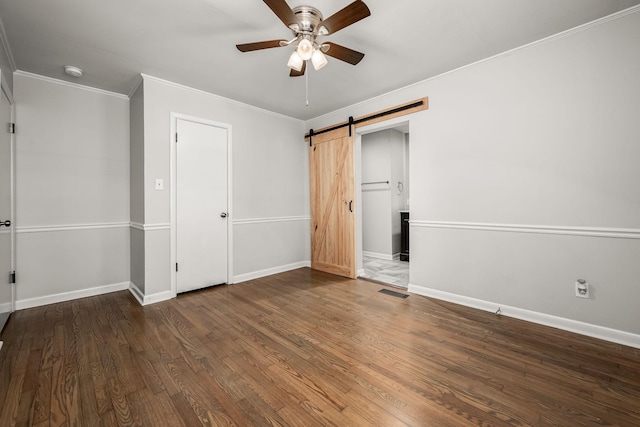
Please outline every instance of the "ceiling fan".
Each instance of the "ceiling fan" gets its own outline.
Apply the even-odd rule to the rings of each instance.
[[[327,64],[325,54],[353,65],[359,64],[365,54],[331,42],[317,42],[318,37],[332,34],[370,15],[370,11],[363,1],[357,0],[325,19],[319,10],[310,6],[298,6],[291,9],[285,0],[263,0],[274,13],[292,32],[294,36],[291,40],[280,39],[235,45],[242,52],[246,52],[271,48],[292,46],[296,48],[291,55],[287,64],[291,68],[290,77],[301,76],[305,74],[307,60],[311,59],[314,68],[318,70]]]

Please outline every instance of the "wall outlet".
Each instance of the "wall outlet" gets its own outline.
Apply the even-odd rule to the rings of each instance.
[[[576,297],[584,298],[588,299],[589,297],[589,283],[587,282],[583,279],[578,279],[575,283],[575,293]]]

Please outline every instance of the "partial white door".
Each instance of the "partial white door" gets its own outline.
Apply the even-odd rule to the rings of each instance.
[[[177,118],[176,179],[176,230],[177,292],[183,292],[228,282],[228,175],[227,171],[228,163],[228,130],[225,128]]]
[[[12,148],[12,140],[9,131],[9,124],[11,120],[11,104],[5,92],[1,90],[0,101],[0,331],[1,331],[13,309],[13,286],[10,279],[12,270],[13,231],[14,227],[12,215],[13,197],[12,189],[13,185]]]

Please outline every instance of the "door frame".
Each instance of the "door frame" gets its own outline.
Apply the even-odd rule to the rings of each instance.
[[[355,167],[354,171],[355,181],[355,190],[356,206],[360,207],[356,213],[356,268],[358,277],[365,274],[363,260],[363,227],[362,202],[362,135],[400,127],[408,126],[409,130],[409,134],[411,134],[411,114],[402,116],[355,128],[354,151]],[[408,143],[411,144],[411,138]]]
[[[170,117],[170,198],[171,210],[170,208],[171,260],[170,268],[171,272],[171,298],[177,297],[177,273],[175,267],[177,260],[177,220],[176,216],[177,212],[177,153],[176,140],[177,124],[178,120],[183,120],[205,125],[226,129],[227,133],[227,284],[233,284],[233,226],[232,221],[233,217],[232,206],[232,125],[184,114],[171,112]]]
[[[10,265],[11,271],[16,272],[16,182],[16,136],[15,132],[10,135],[10,163],[11,167],[10,174],[10,197],[11,201],[10,212],[10,219],[11,223],[10,232]],[[6,80],[5,73],[0,72],[0,89],[6,96],[10,104],[11,123],[15,123],[15,103],[10,86]],[[11,284],[11,313],[15,312],[16,306],[16,283]]]

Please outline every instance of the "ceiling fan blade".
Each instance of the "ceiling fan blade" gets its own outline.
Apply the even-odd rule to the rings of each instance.
[[[293,24],[296,24],[298,21],[296,16],[285,0],[263,0],[267,5],[282,22],[288,27]]]
[[[306,65],[307,61],[304,61],[301,69],[299,72],[293,69],[291,69],[290,73],[290,77],[294,77],[303,76],[305,73],[306,69]]]
[[[249,43],[241,44],[236,45],[237,49],[242,52],[246,52],[264,49],[272,48],[281,47],[281,42],[288,42],[285,40],[268,40],[270,41],[265,41]]]
[[[366,4],[360,0],[357,0],[352,3],[323,21],[320,25],[324,27],[330,35],[366,17],[370,16],[370,11]]]
[[[353,65],[358,64],[363,58],[365,54],[331,42],[326,42],[322,44],[329,46],[325,53],[325,54],[337,59],[344,61]]]

